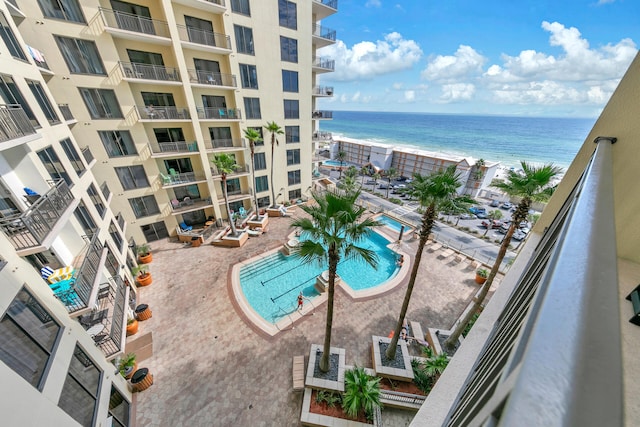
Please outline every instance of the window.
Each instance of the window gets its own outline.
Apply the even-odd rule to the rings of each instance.
[[[106,209],[102,199],[93,184],[90,184],[87,190],[87,194],[88,194],[92,202],[96,208],[101,218],[104,218],[106,211]]]
[[[302,197],[302,193],[301,189],[295,189],[297,190],[293,190],[289,191],[289,200],[296,200],[301,198]]]
[[[233,147],[233,143],[231,131],[230,127],[209,127],[209,133],[212,143],[213,148],[229,147]]]
[[[109,229],[109,233],[112,239],[113,240],[118,251],[122,252],[124,241],[124,240],[118,228],[113,221],[110,224]]]
[[[102,372],[100,371],[82,349],[76,345],[70,364],[67,376],[57,405],[79,423],[84,426],[94,426],[94,417]]]
[[[286,28],[297,29],[296,4],[293,2],[285,0],[278,0],[279,10],[279,25]]]
[[[86,170],[85,166],[80,157],[72,142],[69,138],[59,141],[64,151],[71,163],[74,169],[78,176],[81,176]]]
[[[264,146],[264,142],[263,129],[260,125],[259,127],[247,127],[254,130],[260,135],[260,140],[255,143],[255,146]]]
[[[75,209],[74,214],[76,218],[81,225],[86,235],[92,235],[95,228],[97,228],[95,223],[92,218],[83,200],[81,200],[77,208]]]
[[[255,186],[256,190],[255,190],[257,193],[262,192],[270,190],[269,189],[268,177],[266,176],[255,177]]]
[[[11,55],[15,58],[27,61],[26,55],[21,48],[3,12],[0,10],[0,34]]]
[[[119,178],[121,183],[124,190],[130,190],[134,189],[139,188],[149,187],[149,183],[142,164],[137,166],[121,167],[116,167],[115,170]]]
[[[236,41],[236,48],[239,53],[254,55],[254,47],[252,29],[250,28],[237,25],[234,25],[234,29]]]
[[[241,194],[241,187],[239,178],[235,178],[231,179],[227,179],[226,183],[227,185],[227,189],[228,195],[234,195]]]
[[[300,170],[297,170],[293,171],[289,171],[288,174],[288,185],[291,185],[300,184],[301,180]]]
[[[169,236],[165,223],[162,221],[155,223],[141,226],[141,229],[147,241],[148,242],[155,241]]]
[[[285,119],[298,119],[299,117],[299,101],[297,100],[284,100],[284,115]]]
[[[142,92],[141,93],[144,105],[149,106],[149,105],[158,106],[176,106],[174,98],[172,93],[143,92]]]
[[[113,427],[128,427],[130,422],[130,404],[118,390],[112,385],[109,403],[109,416],[113,417],[112,424]]]
[[[231,7],[233,12],[238,13],[245,15],[250,16],[250,9],[249,0],[231,0]]]
[[[150,195],[136,198],[129,199],[129,202],[136,218],[140,218],[156,214],[160,212],[158,205],[154,196]]]
[[[11,76],[4,75],[0,75],[0,98],[6,104],[20,104],[25,113],[34,127],[40,127],[40,126],[33,113],[29,105],[23,97],[14,80]]]
[[[270,206],[270,197],[268,196],[264,196],[266,197],[258,198],[257,200],[258,206],[259,208],[266,207]]]
[[[54,110],[47,96],[39,82],[34,81],[30,80],[26,80],[27,83],[37,101],[41,108],[45,116],[50,124],[58,123],[60,122],[59,118],[57,114]]]
[[[106,89],[79,88],[80,92],[92,119],[100,119],[123,118],[123,116],[117,99],[114,91]]]
[[[284,61],[298,63],[298,55],[297,40],[282,36],[280,36],[281,52],[281,60]]]
[[[287,150],[287,165],[291,165],[300,164],[300,149],[290,149],[292,150]]]
[[[259,98],[244,98],[244,102],[245,112],[246,119],[261,119],[261,115]]]
[[[285,126],[285,135],[286,143],[299,143],[300,141],[300,133],[299,126]]]
[[[34,387],[40,390],[44,387],[44,375],[55,345],[58,339],[61,329],[46,310],[24,287],[18,293],[0,320],[0,360]]]
[[[263,170],[267,169],[266,161],[266,157],[265,153],[254,153],[254,164],[255,170]]]
[[[115,130],[111,131],[98,131],[100,138],[109,157],[133,156],[138,154],[129,131],[122,131]]]
[[[286,70],[282,70],[282,76],[283,92],[299,92],[298,83],[298,72]]]
[[[54,36],[60,50],[71,73],[80,74],[91,74],[106,75],[105,69],[96,46],[95,42],[88,40],[76,39],[58,36]]]
[[[37,0],[43,13],[47,17],[81,23],[86,23],[86,22],[79,4],[77,0]]]
[[[242,88],[258,89],[257,72],[255,65],[243,64],[239,64],[241,77]]]
[[[120,264],[110,248],[108,248],[107,253],[107,255],[105,261],[105,266],[109,272],[112,277],[117,276],[120,270],[119,269]]]
[[[53,180],[57,181],[61,179],[64,179],[68,186],[74,185],[70,178],[68,174],[62,165],[56,153],[51,146],[49,146],[42,150],[37,152],[37,154],[40,159]]]

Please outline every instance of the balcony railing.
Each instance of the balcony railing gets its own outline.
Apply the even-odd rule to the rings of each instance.
[[[315,142],[325,141],[332,140],[332,133],[330,132],[318,131],[319,132],[314,132],[312,136],[312,140]]]
[[[14,139],[29,135],[35,134],[36,131],[23,109],[21,105],[17,104],[0,104],[0,142]]]
[[[191,119],[189,111],[187,108],[171,106],[136,106],[136,110],[141,120],[187,120]]]
[[[227,50],[231,50],[231,45],[230,36],[227,35],[182,25],[176,25],[178,29],[180,40],[202,45],[219,48]]]
[[[250,169],[248,165],[244,165],[246,166],[240,166],[236,168],[233,172],[227,175],[229,177],[236,175],[249,173]],[[214,178],[221,178],[221,174],[219,173],[215,167],[211,167],[211,172]]]
[[[37,49],[27,45],[27,50],[37,66],[44,69],[49,70],[50,70],[50,68],[47,63],[42,52]]]
[[[333,60],[326,58],[318,57],[314,57],[312,61],[312,66],[316,68],[320,68],[322,69],[334,71],[335,69],[335,60]]]
[[[102,320],[103,329],[97,334],[93,336],[95,342],[100,348],[107,358],[114,356],[123,350],[123,332],[125,320],[125,315],[127,307],[127,287],[123,281],[119,276],[109,277],[109,282],[101,284],[98,293],[98,306],[94,311],[91,316],[106,310],[107,315]]]
[[[75,120],[75,118],[72,113],[68,104],[58,104],[58,108],[59,108],[65,121],[71,121]]]
[[[182,201],[180,202],[174,199],[171,203],[172,213],[175,214],[179,214],[184,212],[196,210],[205,208],[212,205],[211,198],[198,199],[194,199],[186,198],[189,200]]]
[[[320,111],[313,111],[312,114],[312,118],[315,119],[332,119],[332,111],[324,111],[318,110]]]
[[[338,6],[338,0],[313,0],[314,2],[319,3],[326,6],[337,10]]]
[[[207,107],[198,107],[198,115],[199,119],[209,119],[232,120],[236,120],[241,119],[241,110],[237,109],[217,108]]]
[[[64,213],[74,200],[73,196],[64,180],[60,180],[48,191],[37,200],[23,213],[10,216],[0,219],[0,226],[14,246],[18,250],[25,249],[41,245],[50,233]]]
[[[108,9],[100,8],[100,12],[103,22],[106,27],[150,35],[158,36],[168,38],[170,37],[168,23],[164,21],[160,21],[137,15]]]
[[[95,159],[89,147],[87,146],[83,148],[82,147],[81,151],[85,160],[87,164],[91,164]]]
[[[253,194],[251,190],[240,190],[236,191],[228,192],[227,197],[228,195],[229,202],[231,202],[246,199],[252,197]],[[218,204],[224,204],[225,200],[221,193],[219,194],[222,196],[217,199]]]
[[[119,63],[122,74],[126,78],[146,80],[153,80],[175,82],[179,82],[181,81],[178,69],[176,68],[148,64],[124,62],[120,61]]]
[[[220,86],[237,87],[236,76],[232,74],[217,73],[209,71],[192,69],[188,69],[190,81],[195,83],[212,85],[215,86]]]
[[[242,149],[247,148],[244,140],[220,139],[218,140],[206,140],[205,143],[206,150],[211,151],[221,150],[233,148]]]
[[[333,96],[334,88],[332,87],[315,86],[313,89],[312,93],[313,95],[324,96]]]
[[[313,29],[313,34],[311,35],[318,37],[328,40],[334,41],[335,43],[336,37],[336,31],[322,26],[317,24],[314,24]]]
[[[198,147],[196,141],[192,141],[188,142],[184,141],[173,141],[171,142],[149,142],[148,144],[152,153],[155,154],[180,153],[193,153],[198,152]]]
[[[125,229],[125,220],[120,211],[116,216],[115,218],[117,222],[120,229],[120,230],[124,231]]]
[[[101,191],[103,195],[105,200],[108,201],[112,193],[106,181],[104,181],[100,186],[100,191]]]
[[[193,183],[206,180],[206,175],[202,172],[187,172],[179,173],[177,172],[173,174],[160,174],[159,178],[163,185],[163,187],[170,186]]]

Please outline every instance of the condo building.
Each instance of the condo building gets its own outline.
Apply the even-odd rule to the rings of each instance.
[[[337,0],[288,1],[284,0],[143,0],[135,3],[116,0],[7,0],[0,2],[0,237],[0,365],[3,425],[130,425],[132,393],[111,361],[124,354],[126,321],[140,301],[129,270],[136,266],[136,246],[175,235],[181,227],[228,221],[220,173],[211,161],[222,152],[234,157],[237,167],[226,179],[231,211],[250,210],[308,197],[311,186],[315,147],[327,137],[318,138],[320,121],[331,119],[331,112],[318,110],[318,99],[333,96],[333,88],[319,86],[318,75],[334,70],[333,60],[321,57],[319,49],[335,42],[336,33],[321,22],[337,11]],[[256,146],[253,164],[243,130],[254,127],[264,139]],[[263,126],[274,121],[283,130],[272,148],[272,136]]]

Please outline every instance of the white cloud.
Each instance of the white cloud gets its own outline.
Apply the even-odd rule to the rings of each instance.
[[[404,92],[404,101],[407,102],[411,102],[415,101],[415,91],[413,90],[408,90]]]
[[[597,4],[598,6],[611,3],[615,2],[615,0],[599,0]]]
[[[423,71],[421,75],[424,79],[443,82],[455,82],[468,77],[481,74],[483,66],[487,59],[474,50],[471,46],[460,45],[454,55],[449,56],[439,55],[429,60],[427,66]]]
[[[442,94],[439,100],[446,102],[452,102],[472,99],[475,93],[476,89],[475,85],[466,83],[455,83],[451,84],[446,84],[442,85]]]
[[[392,88],[395,90],[402,90],[404,86],[405,85],[401,82],[397,82],[392,84]]]
[[[367,41],[362,41],[349,48],[340,39],[334,44],[322,49],[321,56],[334,59],[336,61],[334,73],[327,75],[326,79],[336,81],[348,81],[372,79],[377,76],[392,73],[411,68],[422,56],[422,51],[416,41],[404,39],[401,34],[394,32],[385,36],[384,40],[379,40],[375,42]]]
[[[379,0],[369,0],[365,3],[365,7],[375,7],[380,8],[381,6],[381,1]]]
[[[361,94],[358,90],[356,93],[355,92],[351,98],[351,101],[354,102],[358,102],[360,100]]]

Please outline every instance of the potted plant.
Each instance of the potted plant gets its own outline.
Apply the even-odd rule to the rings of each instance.
[[[489,273],[487,269],[483,268],[480,268],[476,270],[476,274],[475,281],[476,283],[481,285],[484,284],[487,279]]]
[[[123,377],[127,379],[131,378],[137,367],[136,358],[135,353],[129,353],[121,358],[118,367],[120,373]]]
[[[129,317],[127,323],[126,331],[126,335],[129,336],[136,334],[138,331],[138,323],[137,319],[134,318],[136,317]]]
[[[137,249],[138,259],[140,263],[145,264],[152,262],[152,257],[149,246],[147,244],[143,244],[137,247]]]
[[[135,277],[136,283],[138,287],[151,285],[152,279],[151,273],[148,272],[148,266],[144,264],[136,266],[132,269],[132,273]]]

